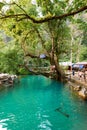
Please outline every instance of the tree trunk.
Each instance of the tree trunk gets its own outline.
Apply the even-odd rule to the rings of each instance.
[[[54,38],[52,33],[52,46],[51,53],[50,57],[51,55],[50,60],[50,64],[55,66],[55,73],[54,78],[56,78],[56,80],[63,82],[65,82],[65,75],[61,68],[60,68],[58,59],[55,53],[53,52],[55,51],[54,46]]]
[[[60,81],[61,82],[65,82],[66,81],[65,74],[61,67],[60,67],[58,62],[57,59],[58,58],[54,58],[55,67],[56,73],[56,80]]]

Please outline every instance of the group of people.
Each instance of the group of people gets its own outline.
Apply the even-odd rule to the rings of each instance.
[[[84,70],[80,71],[78,71],[78,75],[80,81],[81,80],[83,79],[86,83],[86,71]]]
[[[86,81],[86,73],[85,69],[81,70],[78,70],[77,75],[79,80],[87,82]],[[73,69],[72,71],[72,75],[74,76],[75,75],[75,71]]]

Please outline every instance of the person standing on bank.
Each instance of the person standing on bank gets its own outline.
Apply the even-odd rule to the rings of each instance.
[[[72,75],[74,76],[75,75],[75,71],[73,69],[72,71]]]
[[[82,73],[79,69],[78,74],[79,80],[83,79],[82,78]]]
[[[86,77],[85,68],[83,71],[83,76],[85,83],[86,81]]]

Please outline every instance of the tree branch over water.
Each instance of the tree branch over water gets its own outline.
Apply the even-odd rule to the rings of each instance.
[[[12,3],[15,4],[17,6],[19,6],[17,7],[21,9],[22,12],[23,10],[23,13],[15,14],[7,15],[3,14],[5,15],[0,14],[0,19],[4,19],[13,18],[15,19],[15,17],[17,21],[21,21],[26,19],[30,20],[34,23],[39,23],[37,24],[47,22],[53,20],[61,19],[71,16],[73,16],[83,11],[87,10],[87,5],[80,8],[78,10],[67,13],[61,15],[55,16],[46,16],[39,18],[35,18],[31,16],[28,14],[27,13],[21,6],[16,4],[17,3]]]

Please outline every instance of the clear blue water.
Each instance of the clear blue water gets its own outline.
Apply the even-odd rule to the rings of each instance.
[[[87,130],[87,102],[82,100],[72,92],[70,91],[68,87],[65,87],[61,84],[50,79],[46,78],[42,76],[25,76],[27,77],[23,77],[18,85],[16,85],[13,87],[5,89],[4,90],[0,92],[0,130]],[[58,111],[56,110],[58,107]]]

